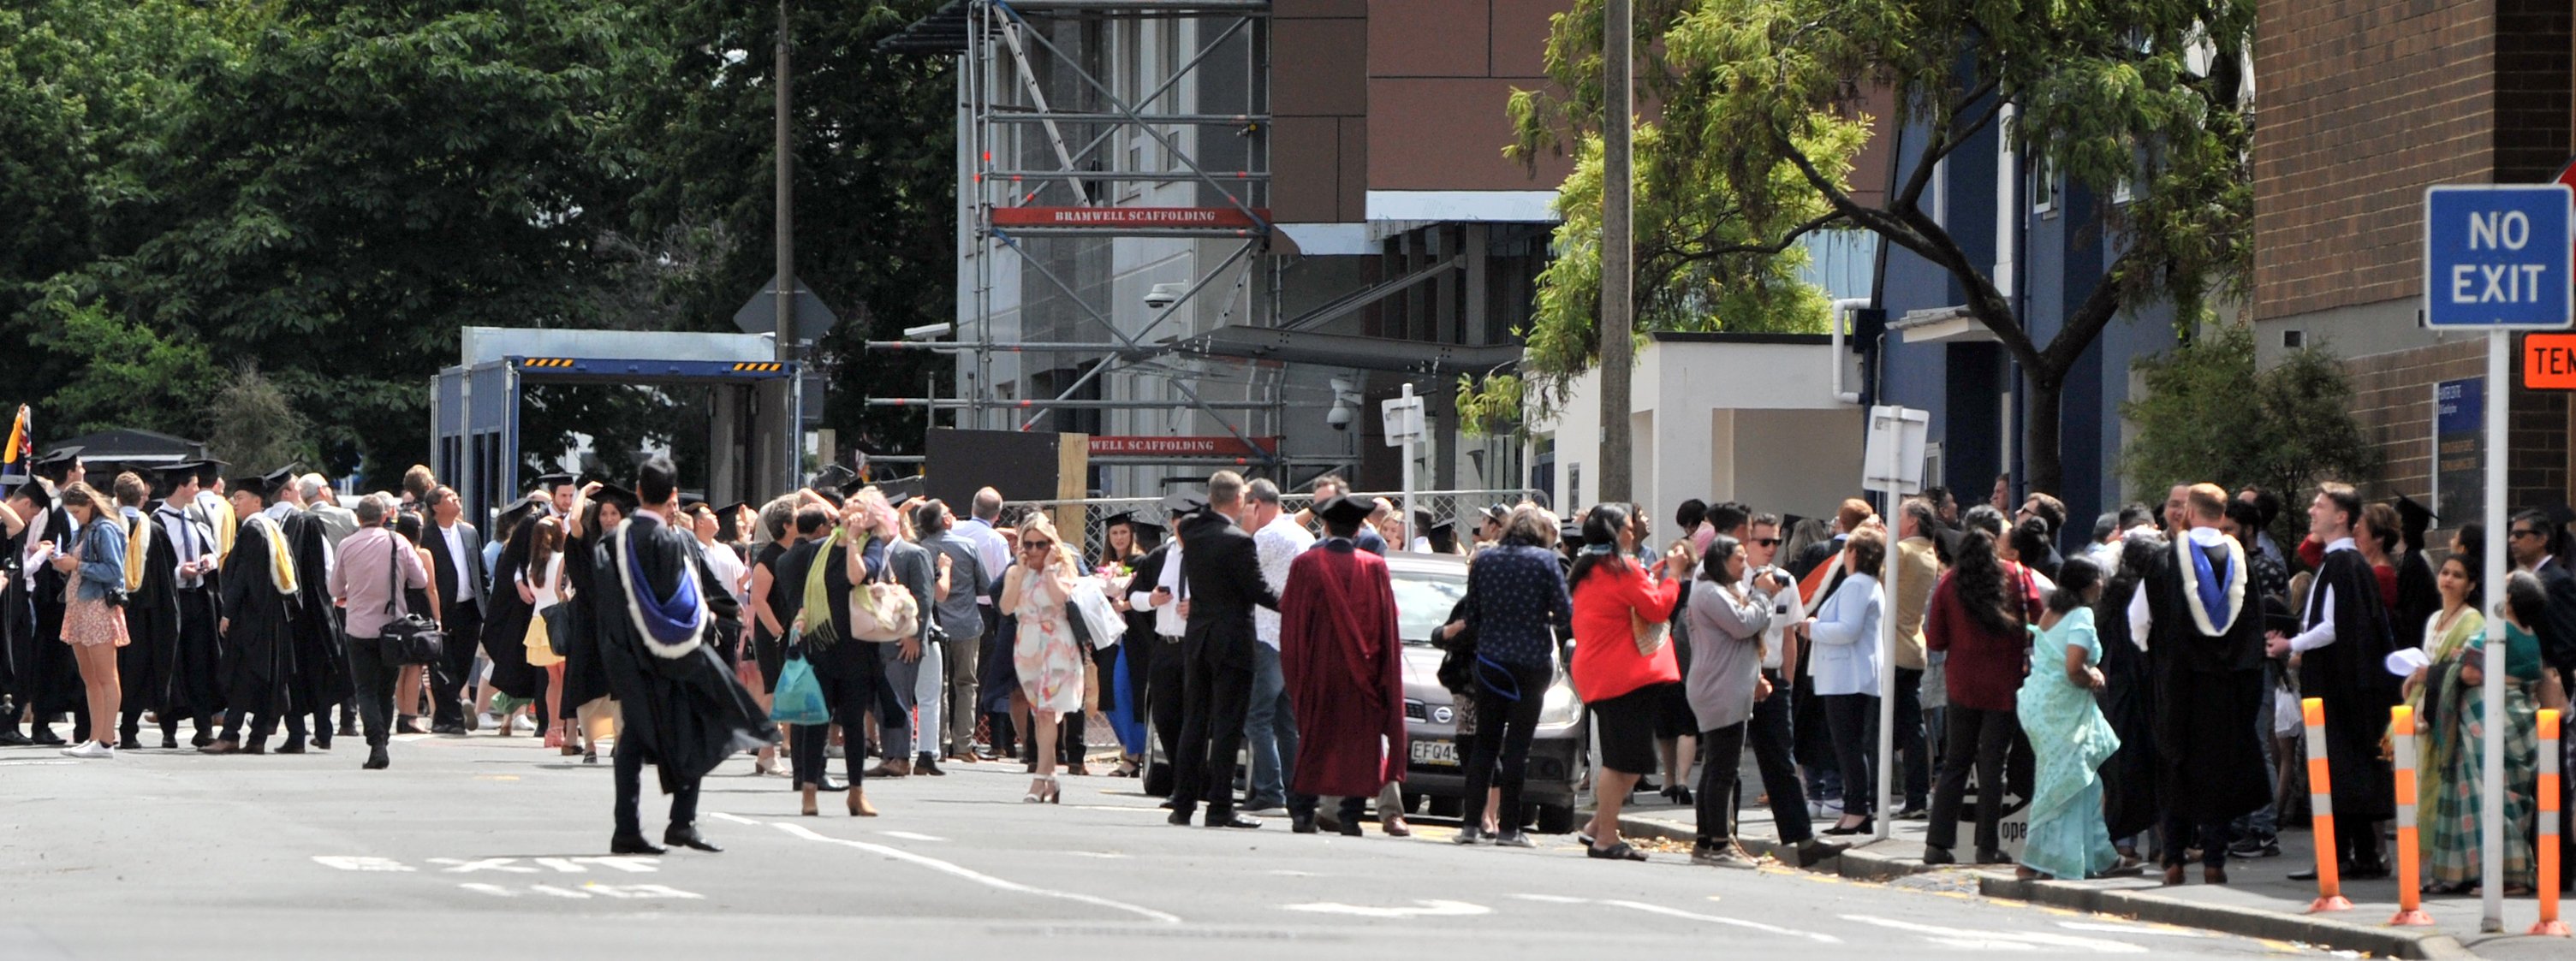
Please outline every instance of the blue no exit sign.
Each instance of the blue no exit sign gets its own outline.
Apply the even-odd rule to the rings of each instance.
[[[2424,312],[2426,326],[2441,328],[2516,329],[2558,329],[2568,327],[2576,304],[2576,269],[2571,269],[2571,257],[2576,257],[2576,217],[2571,214],[2571,190],[2566,184],[2539,185],[2450,185],[2429,187],[2425,193]]]

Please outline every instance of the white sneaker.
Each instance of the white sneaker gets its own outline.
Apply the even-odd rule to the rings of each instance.
[[[84,759],[111,759],[115,756],[113,746],[92,741],[78,745],[61,749],[61,753],[69,757]]]
[[[495,715],[486,711],[479,716],[479,728],[496,729],[500,726],[500,719]]]
[[[523,715],[513,717],[512,728],[516,733],[533,733],[536,729],[533,719]]]

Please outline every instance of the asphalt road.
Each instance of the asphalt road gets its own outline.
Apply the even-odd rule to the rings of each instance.
[[[609,859],[609,767],[572,764],[528,738],[398,738],[389,772],[359,771],[363,750],[258,758],[147,750],[104,761],[69,761],[48,748],[0,750],[0,959],[427,957],[619,958],[691,956],[1148,958],[1220,952],[1231,958],[1605,957],[1796,956],[1849,957],[1894,950],[1910,956],[2259,955],[2312,952],[2286,945],[1976,898],[1956,891],[1853,883],[1771,866],[1753,873],[1696,867],[1674,854],[1643,864],[1590,861],[1564,836],[1533,850],[1454,847],[1443,824],[1419,823],[1415,839],[1290,835],[1282,818],[1254,832],[1170,827],[1132,779],[1068,778],[1062,806],[1020,804],[1028,782],[1013,764],[958,767],[949,777],[870,782],[882,818],[850,819],[827,801],[825,817],[800,818],[786,778],[753,776],[742,758],[706,781],[701,828],[729,851]],[[647,782],[646,829],[658,835],[662,802]]]

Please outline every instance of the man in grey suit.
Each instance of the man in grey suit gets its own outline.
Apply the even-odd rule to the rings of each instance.
[[[345,539],[359,529],[359,521],[354,512],[337,504],[335,491],[325,477],[318,473],[309,473],[300,478],[299,483],[308,515],[323,526],[326,540],[335,551]]]
[[[433,526],[425,532],[422,547],[431,552],[431,575],[437,585],[439,606],[438,618],[450,640],[432,674],[433,733],[458,736],[468,734],[477,712],[467,710],[462,698],[469,682],[486,605],[487,579],[480,536],[474,525],[461,520],[462,500],[451,487],[439,486],[430,493],[428,501]]]

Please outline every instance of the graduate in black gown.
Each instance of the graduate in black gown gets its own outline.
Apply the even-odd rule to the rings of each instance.
[[[2145,633],[2155,692],[2153,731],[2164,826],[2162,861],[2167,885],[2182,884],[2188,840],[2197,832],[2206,883],[2226,883],[2225,862],[2235,819],[2268,803],[2272,790],[2256,721],[2269,696],[2263,672],[2264,647],[2261,599],[2243,545],[2222,532],[2228,498],[2223,488],[2199,483],[2188,489],[2183,528],[2167,559],[2128,611],[2131,635]]]
[[[2161,819],[2154,726],[2155,678],[2143,649],[2134,641],[2127,612],[2134,598],[2142,596],[2148,582],[2173,555],[2168,542],[2150,527],[2132,531],[2123,541],[2118,573],[2108,581],[2096,615],[2105,685],[2100,697],[2103,714],[2121,740],[2119,748],[2100,768],[2105,790],[2105,818],[2110,836],[2120,845],[2156,826]]]
[[[617,854],[660,854],[663,850],[642,835],[639,815],[641,767],[656,766],[662,788],[673,800],[663,842],[711,852],[722,849],[701,835],[695,823],[700,780],[734,753],[777,742],[777,732],[708,642],[715,619],[708,605],[722,595],[693,535],[665,522],[677,509],[677,486],[671,461],[657,454],[638,468],[638,511],[604,536],[592,559],[591,585],[587,597],[600,661],[625,721],[615,749],[615,829],[610,848]]]
[[[68,710],[74,719],[74,742],[89,740],[88,705],[72,650],[60,639],[66,611],[62,593],[70,578],[46,563],[53,553],[74,543],[77,535],[69,513],[60,504],[57,494],[78,463],[78,448],[66,448],[47,454],[32,465],[46,495],[25,531],[22,565],[33,610],[34,630],[26,649],[28,656],[20,665],[20,703],[34,710],[33,743],[51,745],[66,743],[50,724]]]
[[[2401,521],[2402,551],[2392,560],[2397,572],[2392,635],[2397,638],[2419,638],[2427,623],[2442,605],[2432,566],[2425,555],[2428,530],[2437,517],[2426,506],[2402,494],[2393,505]]]
[[[600,655],[594,620],[587,600],[593,588],[593,565],[581,562],[595,557],[604,532],[615,529],[636,508],[633,495],[620,489],[601,486],[583,490],[577,497],[573,527],[566,532],[562,573],[573,593],[571,602],[564,604],[569,627],[562,642],[564,660],[563,690],[557,700],[562,710],[577,720],[583,716],[583,707],[612,694]],[[582,724],[574,724],[574,733],[583,739],[582,763],[597,764],[596,747]],[[546,508],[545,501],[530,501],[512,509],[529,518]],[[503,527],[513,526],[504,512]]]
[[[526,570],[538,529],[537,523],[519,523],[512,531],[492,567],[489,593],[479,642],[491,665],[489,680],[492,688],[512,698],[534,700],[539,732],[544,731],[551,720],[544,707],[547,672],[528,663],[525,641],[534,609],[532,601],[522,597],[517,583]],[[510,736],[512,720],[504,715],[499,734]]]
[[[2383,666],[2392,642],[2387,610],[2380,596],[2376,575],[2354,547],[2352,531],[2361,514],[2360,500],[2348,484],[2323,484],[2309,508],[2310,537],[2326,546],[2295,637],[2271,631],[2267,648],[2273,656],[2296,653],[2302,694],[2323,699],[2325,743],[2333,809],[2338,828],[2334,839],[2343,877],[2348,880],[2384,879],[2390,875],[2374,823],[2394,816],[2393,778],[2388,764],[2380,758],[2379,743],[2389,721],[2389,708],[2401,700],[2399,683]],[[2290,876],[2295,880],[2313,880],[2313,868]]]
[[[222,735],[201,749],[207,754],[262,753],[280,718],[288,716],[291,737],[303,720],[292,717],[297,610],[302,604],[291,545],[277,521],[264,513],[271,488],[263,477],[243,477],[232,482],[229,498],[240,523],[232,548],[222,562],[220,588],[222,619],[219,626],[225,655],[222,671],[228,713]]]
[[[195,722],[192,745],[201,748],[215,740],[215,718],[222,711],[221,652],[217,627],[221,615],[216,584],[220,559],[214,532],[192,514],[207,465],[193,463],[172,466],[163,475],[164,499],[152,508],[152,521],[172,547],[175,569],[172,579],[177,618],[164,697],[156,716],[163,734],[163,748],[175,748],[175,731],[182,718]]]
[[[354,683],[341,626],[341,613],[328,593],[329,573],[334,560],[326,526],[308,511],[296,510],[279,522],[279,529],[285,536],[296,572],[297,602],[293,609],[292,631],[294,670],[290,688],[289,739],[279,753],[301,753],[305,747],[305,719],[310,717],[313,747],[328,751],[334,731],[329,712],[354,696]],[[291,474],[274,481],[279,484],[297,483]]]
[[[121,473],[110,486],[129,533],[126,549],[128,597],[125,613],[130,643],[117,650],[117,671],[121,688],[118,748],[139,751],[140,721],[146,710],[159,719],[170,715],[169,694],[180,636],[182,615],[176,580],[179,570],[179,557],[166,529],[154,522],[145,508],[152,491],[139,474]],[[165,731],[162,748],[175,748],[175,736]]]
[[[33,519],[43,514],[53,497],[46,485],[31,478],[9,489],[5,503],[22,524],[16,532],[8,532],[0,559],[0,577],[5,577],[5,586],[0,586],[0,696],[6,696],[5,714],[0,714],[0,746],[25,746],[36,742],[19,729],[21,715],[32,697],[33,664],[36,624],[31,584],[21,564],[26,549],[33,545]]]

